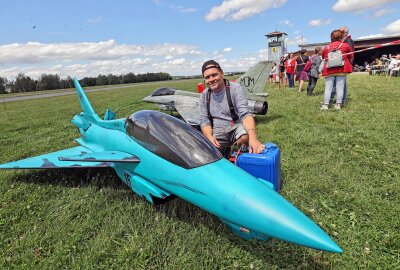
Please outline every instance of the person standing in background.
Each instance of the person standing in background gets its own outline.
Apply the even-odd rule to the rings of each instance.
[[[342,33],[342,38],[343,42],[348,44],[351,49],[351,53],[355,51],[355,46],[354,42],[349,34],[349,28],[345,26],[344,26],[339,29]],[[344,86],[343,99],[343,104],[347,103],[347,76],[345,82]],[[354,54],[352,53],[353,54],[349,54],[348,57],[350,64],[353,65],[354,59]],[[332,100],[333,100],[335,95],[336,95],[336,89],[335,84],[332,90],[331,99]]]
[[[334,50],[340,50],[343,55],[344,65],[335,67],[327,68],[327,61],[325,62],[322,74],[326,77],[325,82],[325,86],[324,101],[321,110],[327,110],[330,103],[331,94],[334,84],[336,85],[337,95],[335,109],[340,110],[342,106],[343,100],[343,96],[344,86],[346,79],[346,75],[352,72],[352,66],[349,61],[348,54],[351,50],[350,46],[346,43],[343,42],[343,33],[339,30],[334,30],[331,34],[331,42],[323,49],[322,54],[323,59],[328,59],[328,53]]]
[[[290,53],[289,56],[288,60],[285,62],[286,70],[286,74],[289,86],[289,88],[294,88],[294,73],[296,62],[295,58],[293,53]]]
[[[319,67],[322,61],[322,57],[320,56],[322,49],[320,46],[316,47],[314,51],[314,55],[311,56],[310,59],[312,62],[310,70],[308,73],[309,79],[309,81],[307,89],[307,95],[311,95],[310,96],[314,95],[313,92],[320,74],[319,69]]]
[[[307,49],[303,49],[300,51],[300,55],[296,58],[296,67],[295,65],[296,78],[299,82],[299,90],[297,90],[301,93],[304,82],[309,80],[307,73],[304,71],[304,67],[307,62],[309,59],[309,58],[306,54],[305,56],[306,50]]]
[[[271,83],[275,83],[275,79],[276,67],[276,63],[274,63],[269,74],[269,82]]]
[[[285,88],[287,86],[287,82],[285,72],[285,65],[288,55],[289,54],[284,54],[286,55],[281,56],[279,66],[279,89],[282,82]]]

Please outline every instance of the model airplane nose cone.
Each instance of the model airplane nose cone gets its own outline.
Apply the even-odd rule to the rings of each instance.
[[[252,206],[247,219],[249,222],[243,221],[243,226],[249,229],[269,236],[316,249],[341,253],[342,249],[317,225],[309,218],[272,189],[261,189],[263,194],[253,193]]]
[[[225,160],[220,161],[207,165],[207,173],[202,180],[201,183],[207,182],[207,190],[208,198],[219,198],[215,201],[209,200],[202,207],[213,213],[219,217],[233,229],[238,228],[246,233],[251,238],[259,236],[269,236],[316,249],[339,253],[343,251],[323,230],[304,214],[261,180],[256,178]]]
[[[144,100],[142,101],[149,102],[153,102],[153,98],[151,96],[147,96],[141,100]]]

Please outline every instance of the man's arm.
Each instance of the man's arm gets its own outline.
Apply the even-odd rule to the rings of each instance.
[[[255,124],[254,119],[252,115],[247,115],[243,120],[242,122],[245,129],[248,134],[249,138],[249,152],[252,153],[259,153],[266,147],[258,141],[256,133]]]

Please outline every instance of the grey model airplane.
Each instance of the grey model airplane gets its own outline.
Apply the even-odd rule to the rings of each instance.
[[[182,117],[184,121],[193,126],[198,126],[200,122],[199,107],[199,102],[200,94],[171,88],[161,88],[156,90],[150,95],[144,98],[143,101],[158,104],[161,110],[170,111],[170,112],[177,111]],[[268,61],[262,61],[252,67],[236,81],[241,85],[248,99],[249,110],[254,114],[259,115],[266,115],[268,108],[268,104],[266,99],[268,95],[264,90],[268,77],[270,71],[273,63]]]

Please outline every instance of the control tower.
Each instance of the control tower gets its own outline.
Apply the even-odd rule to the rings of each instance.
[[[267,37],[268,41],[268,61],[276,62],[278,63],[280,59],[281,56],[287,53],[287,34],[282,32],[275,31],[265,35]]]

